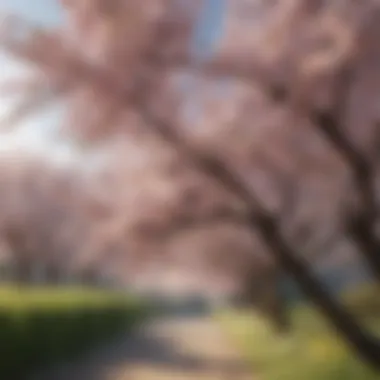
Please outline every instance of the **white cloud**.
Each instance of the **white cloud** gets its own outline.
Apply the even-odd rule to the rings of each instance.
[[[69,162],[75,159],[78,153],[72,144],[60,137],[60,133],[59,129],[63,118],[63,110],[58,106],[46,110],[36,115],[32,115],[18,125],[0,130],[0,153],[7,153],[12,152],[17,154],[34,153],[41,155],[45,155],[52,159],[64,162]],[[19,77],[24,77],[28,72],[28,68],[24,65],[2,54],[0,57],[0,82]],[[13,104],[13,99],[2,97],[0,99],[0,120],[5,117],[10,110]]]

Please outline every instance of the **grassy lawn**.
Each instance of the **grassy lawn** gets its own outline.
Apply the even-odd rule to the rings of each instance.
[[[339,339],[312,308],[304,306],[297,306],[292,312],[294,330],[286,337],[275,334],[270,325],[264,320],[249,310],[227,311],[217,316],[224,327],[232,336],[245,354],[252,365],[254,373],[258,374],[264,380],[380,380],[380,374],[376,374],[364,365],[341,343]],[[380,294],[379,289],[369,287],[346,296],[345,301],[365,324],[376,334],[380,334]]]

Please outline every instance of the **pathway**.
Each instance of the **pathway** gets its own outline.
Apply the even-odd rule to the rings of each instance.
[[[231,344],[215,322],[210,316],[201,316],[166,316],[151,322],[141,327],[132,335],[124,337],[121,341],[90,355],[79,363],[73,364],[43,377],[39,376],[37,380],[207,380],[251,380],[252,376],[235,348]]]

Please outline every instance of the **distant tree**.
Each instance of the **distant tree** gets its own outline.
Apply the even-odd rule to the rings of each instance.
[[[0,236],[9,252],[9,259],[13,269],[13,278],[20,282],[28,282],[36,280],[54,283],[61,281],[61,275],[65,274],[67,270],[66,266],[72,258],[73,253],[71,247],[74,240],[80,237],[74,233],[79,221],[75,216],[81,206],[78,200],[81,190],[79,181],[75,173],[70,170],[59,169],[42,159],[31,158],[26,155],[25,157],[20,156],[16,162],[4,158],[0,165],[1,178],[1,197],[2,207],[0,213]]]

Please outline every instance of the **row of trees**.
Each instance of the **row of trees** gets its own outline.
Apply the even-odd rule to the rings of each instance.
[[[14,280],[22,283],[34,281],[45,281],[49,283],[56,283],[84,277],[86,267],[78,265],[78,256],[73,254],[83,252],[84,238],[83,234],[87,231],[88,239],[93,238],[92,230],[97,222],[96,209],[100,207],[100,201],[86,184],[79,172],[68,168],[61,168],[47,162],[43,158],[33,157],[26,155],[16,157],[2,157],[0,168],[1,175],[0,190],[1,194],[0,231],[0,237],[2,245],[2,256],[3,276],[10,280]]]
[[[282,272],[288,273],[343,337],[369,363],[378,369],[380,361],[380,345],[326,289],[316,276],[312,265],[325,256],[333,255],[339,245],[348,240],[351,247],[367,264],[376,279],[380,281],[380,264],[378,226],[378,61],[378,22],[380,8],[376,0],[348,1],[286,0],[279,2],[227,0],[228,29],[210,58],[203,61],[194,51],[193,36],[202,2],[165,0],[147,1],[62,1],[67,13],[69,23],[59,30],[40,30],[21,20],[5,24],[2,45],[9,52],[35,65],[38,72],[25,82],[27,90],[33,89],[33,106],[38,107],[57,96],[66,101],[68,118],[65,124],[85,139],[103,141],[115,135],[123,152],[115,156],[118,183],[107,178],[103,183],[114,192],[114,218],[103,216],[100,230],[125,237],[129,250],[108,247],[103,251],[126,260],[125,276],[137,283],[141,273],[168,273],[173,266],[194,278],[203,278],[208,289],[215,286],[224,292],[245,288],[262,276],[275,283]],[[16,119],[30,111],[30,99],[26,93],[26,101],[14,114]],[[203,234],[202,249],[196,244],[199,231]],[[89,248],[91,260],[102,258]],[[172,250],[173,238],[182,242]],[[37,87],[41,96],[34,96]]]

